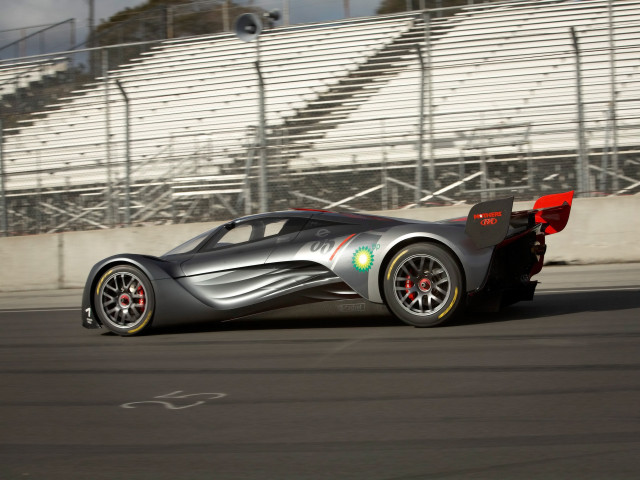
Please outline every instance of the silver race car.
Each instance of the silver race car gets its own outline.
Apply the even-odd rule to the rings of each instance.
[[[532,299],[537,282],[530,279],[542,269],[545,250],[545,236],[562,231],[569,218],[573,191],[539,198],[531,210],[512,212],[513,198],[486,201],[472,207],[467,217],[431,222],[357,214],[305,209],[259,214],[236,219],[197,236],[160,257],[132,254],[121,254],[104,259],[91,269],[83,294],[82,323],[85,328],[105,327],[120,335],[137,335],[155,326],[200,320],[227,320],[282,307],[313,302],[361,298],[377,303],[384,303],[393,314],[406,323],[419,327],[440,325],[458,314],[467,306],[493,310],[517,301]]]

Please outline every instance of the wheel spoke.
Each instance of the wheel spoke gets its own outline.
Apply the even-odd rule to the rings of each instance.
[[[413,305],[417,302],[420,297],[421,296],[416,296],[416,298],[412,300],[410,304],[409,305],[408,304],[409,308],[413,307]]]
[[[401,303],[405,303],[403,302],[410,296],[411,292],[408,292],[400,299]]]
[[[439,292],[435,292],[435,291],[430,293],[432,293],[434,299],[441,303],[443,302],[446,295],[447,294],[443,295]]]
[[[407,270],[406,264],[403,264],[402,263],[401,268],[407,275],[408,278],[409,276],[410,278],[411,274],[408,269]]]
[[[415,260],[410,260],[411,266],[413,268],[413,272],[416,272],[412,274],[415,276],[419,276],[419,274],[420,270],[419,270],[418,266],[416,266]]]

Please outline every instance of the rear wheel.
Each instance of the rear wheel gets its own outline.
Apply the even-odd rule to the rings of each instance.
[[[452,318],[458,311],[462,302],[462,276],[458,264],[449,252],[436,244],[418,243],[407,247],[396,254],[389,263],[385,271],[383,282],[385,297],[388,308],[401,320],[416,327],[429,327],[441,324]]]
[[[142,271],[130,265],[119,265],[110,269],[103,274],[98,282],[94,295],[94,301],[95,309],[102,324],[119,335],[133,335],[140,334],[149,327],[154,309],[155,300],[153,290],[150,281]]]

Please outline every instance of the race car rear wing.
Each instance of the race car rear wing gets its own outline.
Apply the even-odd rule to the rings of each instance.
[[[535,202],[533,211],[525,211],[524,213],[530,214],[530,212],[535,214],[535,223],[543,223],[543,234],[548,235],[560,232],[564,229],[569,219],[574,191],[564,193],[554,194],[541,197]]]
[[[527,226],[531,228],[538,224],[542,224],[541,231],[544,235],[550,235],[562,231],[565,227],[569,218],[574,191],[553,194],[541,197],[534,203],[534,209],[512,212],[514,197],[487,201],[476,204],[472,207],[466,220],[465,232],[469,235],[479,249],[499,244],[504,240],[508,233],[510,225],[514,227]]]

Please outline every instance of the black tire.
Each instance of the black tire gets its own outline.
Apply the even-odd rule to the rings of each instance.
[[[392,257],[385,269],[383,283],[386,304],[393,314],[406,323],[418,327],[430,327],[439,325],[449,320],[457,314],[463,302],[462,276],[457,262],[448,251],[438,245],[430,243],[417,243],[403,248]]]
[[[137,268],[129,265],[117,265],[104,272],[96,284],[94,291],[94,304],[95,310],[102,324],[110,330],[119,335],[125,336],[138,335],[150,328],[155,305],[155,297],[151,283],[145,274]]]

